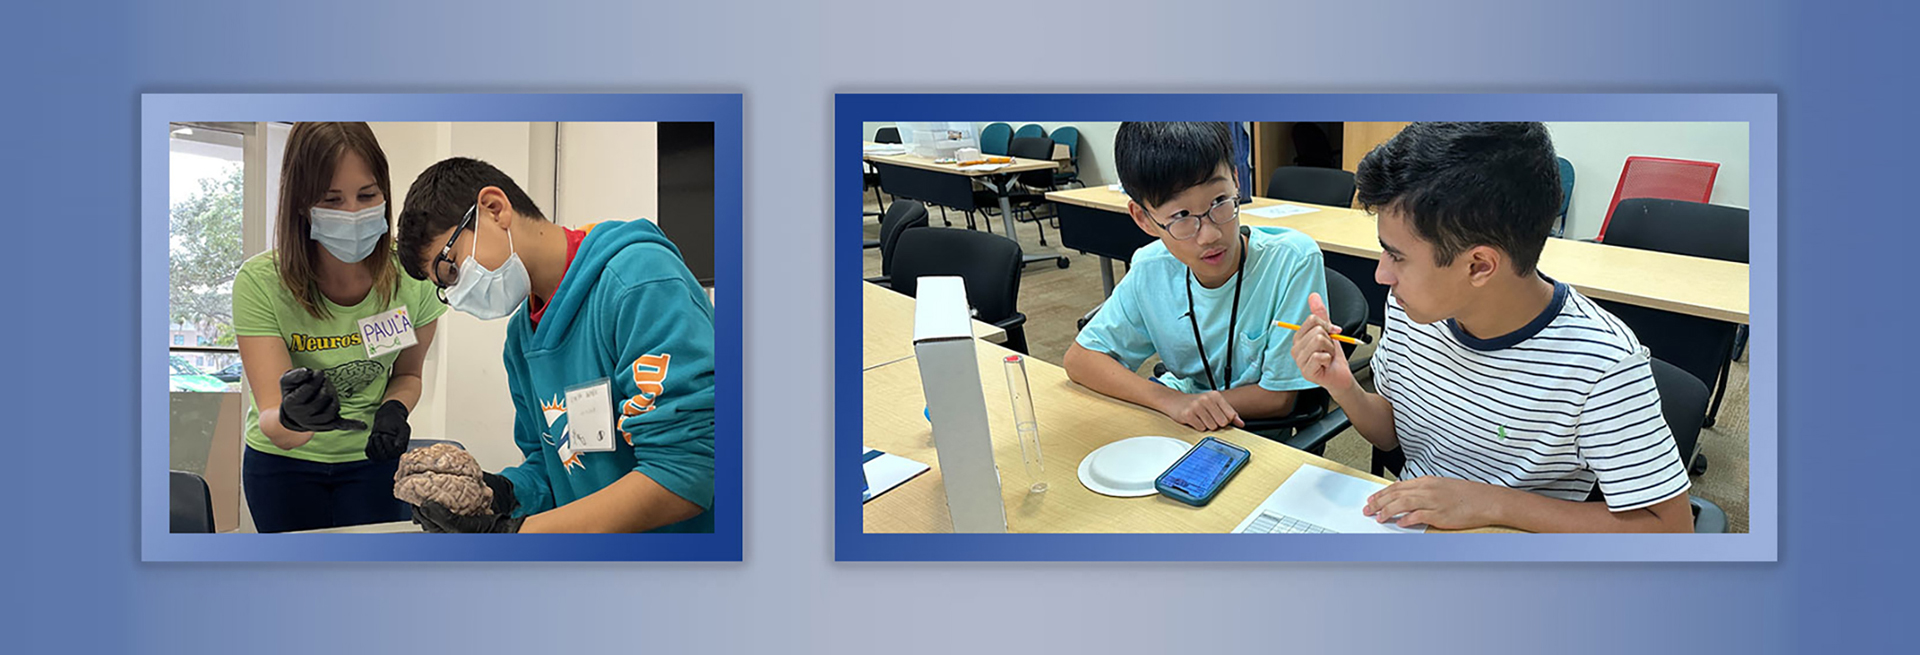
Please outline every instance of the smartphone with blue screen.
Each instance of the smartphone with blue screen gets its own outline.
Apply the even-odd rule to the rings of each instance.
[[[1212,500],[1231,478],[1235,476],[1251,458],[1251,452],[1236,445],[1207,436],[1155,480],[1155,487],[1163,496],[1194,506],[1204,506]]]

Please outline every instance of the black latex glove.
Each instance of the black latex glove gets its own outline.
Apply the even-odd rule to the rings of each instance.
[[[385,460],[396,459],[407,450],[410,440],[409,412],[404,404],[397,400],[387,400],[377,411],[365,450],[366,457],[372,460]]]
[[[519,507],[511,481],[503,476],[482,471],[482,481],[493,491],[492,509],[496,514],[509,514]]]
[[[303,367],[289,370],[280,379],[282,398],[279,415],[281,423],[287,429],[299,432],[312,432],[342,430],[347,431],[367,430],[367,425],[363,421],[343,419],[339,414],[340,404],[330,380],[322,373]]]
[[[493,513],[474,516],[465,516],[456,514],[437,501],[429,501],[413,508],[413,522],[421,526],[426,533],[517,533],[524,519],[512,517],[505,513]],[[499,504],[499,496],[494,503]]]

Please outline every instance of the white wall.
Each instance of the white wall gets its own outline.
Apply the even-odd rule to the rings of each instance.
[[[1548,127],[1559,155],[1569,160],[1575,168],[1575,186],[1568,212],[1567,237],[1591,238],[1599,232],[1627,156],[1640,155],[1711,161],[1721,163],[1710,203],[1742,207],[1749,206],[1749,158],[1748,125],[1743,123],[1604,122],[1549,122]]]
[[[1080,179],[1090,187],[1118,183],[1119,179],[1112,160],[1114,136],[1119,126],[1119,122],[1037,122],[1051,134],[1057,127],[1072,126],[1080,130],[1079,161]],[[894,122],[863,122],[862,140],[871,140],[878,128],[893,126]],[[972,123],[976,134],[992,122],[1005,122],[1015,129],[1034,121],[988,121]]]
[[[557,191],[558,205],[554,213],[561,224],[576,228],[597,221],[644,219],[657,222],[658,188],[657,123],[619,123],[567,122],[558,125]]]
[[[608,218],[651,216],[657,209],[657,179],[653,124],[596,124],[584,129],[550,123],[371,123],[389,160],[396,210],[404,205],[406,190],[425,168],[448,157],[462,156],[485,160],[516,180],[550,218],[571,227]],[[427,357],[423,399],[410,418],[416,437],[459,440],[487,470],[495,471],[523,461],[513,442],[513,413],[502,356],[507,320],[481,321],[451,309],[437,321],[436,335]]]

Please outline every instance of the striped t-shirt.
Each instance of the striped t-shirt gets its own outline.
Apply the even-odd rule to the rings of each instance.
[[[1376,389],[1391,401],[1396,434],[1407,460],[1401,477],[1442,476],[1526,490],[1569,501],[1586,501],[1597,483],[1612,512],[1645,508],[1688,490],[1690,484],[1674,440],[1663,416],[1646,349],[1623,323],[1563,283],[1554,283],[1553,300],[1540,316],[1516,332],[1492,339],[1478,339],[1460,329],[1452,319],[1425,325],[1413,323],[1390,293],[1384,334],[1372,361]]]

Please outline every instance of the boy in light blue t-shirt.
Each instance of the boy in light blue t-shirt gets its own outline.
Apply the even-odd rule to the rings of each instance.
[[[1300,322],[1308,316],[1308,295],[1326,292],[1322,255],[1313,239],[1287,228],[1240,228],[1238,216],[1239,187],[1234,183],[1231,134],[1225,123],[1134,123],[1123,123],[1116,136],[1115,157],[1121,182],[1130,199],[1128,210],[1139,229],[1160,239],[1134,253],[1128,272],[1067,352],[1064,365],[1072,380],[1107,396],[1154,409],[1198,431],[1243,425],[1242,418],[1277,418],[1291,412],[1298,390],[1311,388],[1290,356],[1292,331],[1273,326],[1275,321]],[[1144,379],[1134,371],[1157,353],[1168,371],[1157,379]]]

